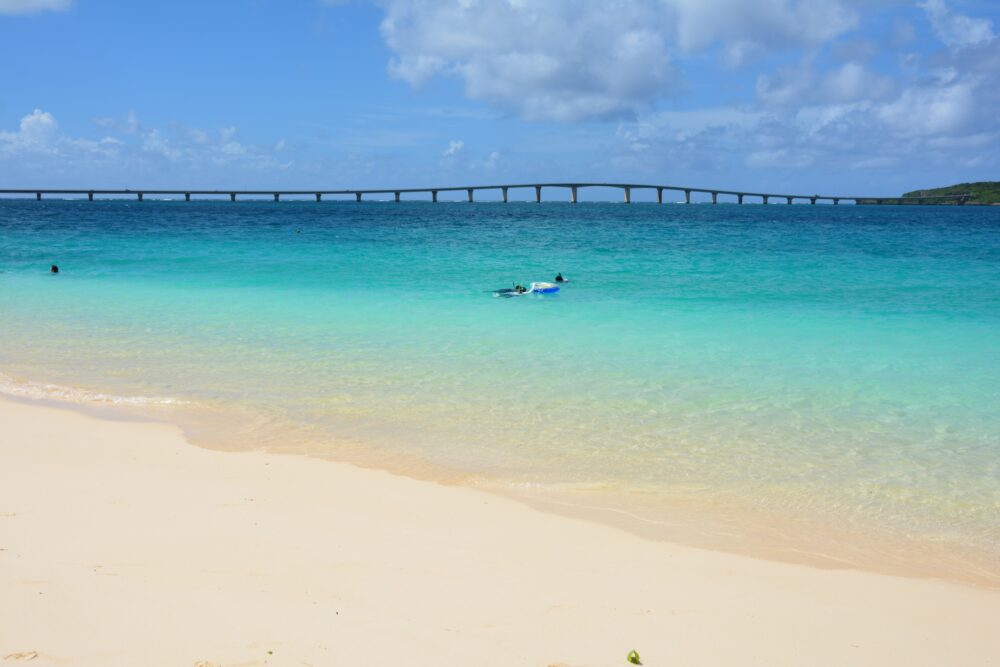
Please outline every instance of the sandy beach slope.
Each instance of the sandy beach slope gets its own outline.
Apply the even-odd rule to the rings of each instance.
[[[847,571],[820,570],[643,540],[612,528],[552,515],[472,489],[446,487],[339,464],[291,456],[206,451],[187,444],[176,428],[160,424],[106,421],[65,409],[0,400],[0,665],[244,665],[624,665],[628,650],[638,649],[645,665],[1000,665],[1000,592],[955,584]]]

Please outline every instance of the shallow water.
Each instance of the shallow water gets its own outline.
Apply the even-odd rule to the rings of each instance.
[[[582,490],[640,506],[746,506],[759,513],[1000,554],[1000,208],[912,207],[445,203],[16,201],[0,201],[0,373],[7,392],[44,396],[71,391],[81,401],[179,401],[218,417],[204,437],[219,444],[323,453],[411,472],[515,489]],[[573,280],[558,295],[497,299],[490,293],[515,281],[550,280],[557,270]]]

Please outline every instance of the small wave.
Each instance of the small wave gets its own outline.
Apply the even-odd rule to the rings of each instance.
[[[120,396],[90,391],[85,389],[28,381],[21,381],[0,373],[0,394],[9,396],[41,400],[56,400],[84,404],[115,405],[182,405],[188,402],[178,399],[166,397]]]

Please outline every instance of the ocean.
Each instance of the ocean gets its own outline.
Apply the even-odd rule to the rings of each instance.
[[[118,408],[180,423],[195,443],[211,447],[303,453],[507,493],[553,510],[604,518],[655,537],[789,558],[1000,583],[1000,207],[745,205],[481,202],[147,201],[0,200],[0,391],[10,395]],[[570,280],[558,294],[497,298],[494,290],[551,279],[559,271]]]

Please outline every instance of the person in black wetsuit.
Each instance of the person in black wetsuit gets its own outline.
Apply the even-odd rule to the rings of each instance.
[[[554,281],[558,283],[568,282],[562,275],[560,271],[555,277]]]
[[[58,265],[52,264],[50,268],[50,273],[54,274],[58,274],[59,273],[59,269]]]

